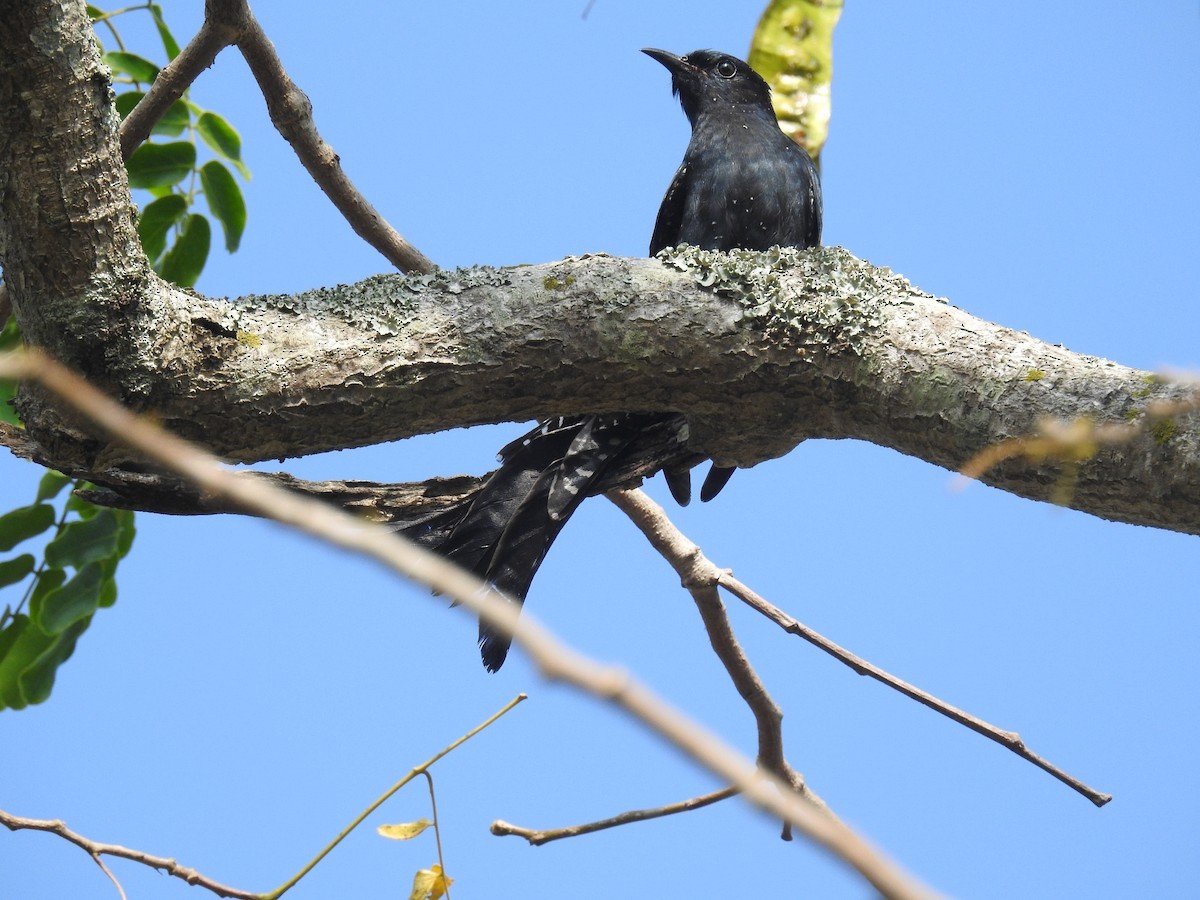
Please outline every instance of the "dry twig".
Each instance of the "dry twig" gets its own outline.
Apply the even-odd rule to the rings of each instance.
[[[108,434],[247,512],[266,516],[339,547],[364,555],[449,597],[490,624],[511,634],[545,678],[562,682],[617,706],[721,779],[738,789],[753,805],[794,826],[816,843],[861,873],[883,896],[902,900],[936,896],[845,825],[792,792],[788,784],[757,768],[721,739],[682,714],[619,668],[602,666],[567,647],[529,615],[519,615],[517,605],[467,571],[421,547],[320,502],[291,494],[261,481],[236,478],[207,453],[139,417],[41,353],[34,350],[0,356],[0,377],[35,380],[71,404]]]
[[[96,860],[116,884],[116,880],[99,859],[103,855],[128,859],[149,866],[181,879],[192,885],[203,887],[220,897],[235,898],[242,900],[259,900],[261,895],[229,887],[205,876],[193,869],[179,865],[174,859],[160,857],[118,845],[93,841],[69,829],[64,822],[57,820],[38,820],[16,816],[0,810],[0,823],[14,831],[28,829],[53,833],[78,846]]]
[[[696,546],[679,532],[667,517],[664,510],[639,491],[613,492],[607,495],[632,518],[680,575],[687,588],[692,584],[717,584],[788,632],[802,638],[847,665],[859,674],[871,677],[945,716],[998,743],[1047,772],[1084,796],[1099,807],[1113,799],[1111,795],[1097,791],[1029,750],[1017,733],[1002,730],[912,685],[855,655],[787,614],[706,558]],[[760,754],[762,750],[762,733],[760,720]]]
[[[629,811],[613,817],[589,823],[555,829],[539,830],[524,828],[500,820],[494,821],[490,828],[492,834],[499,836],[517,836],[525,838],[531,845],[540,845],[556,840],[573,837],[627,824],[643,821],[701,808],[728,798],[737,794],[737,788],[727,787],[714,792],[677,803],[655,808]]]
[[[1047,772],[1081,794],[1099,807],[1112,800],[1112,795],[1097,791],[1029,750],[1018,733],[1003,730],[916,687],[859,657],[808,627],[769,602],[732,576],[728,571],[721,571],[720,584],[738,598],[788,632],[802,638],[845,664],[860,675],[869,676],[937,712],[998,743]]]
[[[758,764],[791,786],[793,790],[827,811],[827,807],[806,785],[802,775],[790,766],[783,750],[782,711],[770,696],[737,640],[716,588],[718,572],[696,545],[673,526],[662,507],[655,503],[641,490],[610,491],[607,496],[628,516],[679,575],[682,583],[692,596],[698,608],[711,644],[738,691],[754,715],[758,731]],[[784,838],[790,840],[790,833],[785,827]]]
[[[225,47],[236,44],[246,60],[266,100],[272,123],[294,150],[302,164],[358,234],[402,272],[432,272],[437,266],[406,240],[371,205],[344,172],[338,155],[317,131],[309,97],[290,79],[273,45],[244,0],[207,0],[205,19],[199,31],[175,59],[163,68],[148,92],[122,124],[120,138],[122,154],[126,160],[146,138],[157,121]]]

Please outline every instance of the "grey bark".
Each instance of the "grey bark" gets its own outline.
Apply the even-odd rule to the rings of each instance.
[[[682,249],[656,261],[592,256],[539,265],[374,278],[293,296],[209,298],[174,288],[154,277],[139,249],[106,76],[96,56],[81,3],[40,0],[2,5],[0,43],[0,256],[13,307],[27,338],[172,429],[233,460],[256,461],[374,443],[476,423],[532,419],[556,413],[650,410],[682,414],[648,469],[669,458],[747,465],[785,453],[808,437],[856,438],[888,446],[952,470],[997,441],[1033,433],[1041,416],[1121,422],[1141,417],[1152,400],[1187,398],[1193,390],[1105,360],[1083,356],[970,316],[837,248],[723,255]],[[1122,444],[1103,447],[1081,467],[1068,503],[1100,517],[1200,532],[1200,432],[1194,412]],[[178,486],[141,475],[142,463],[94,434],[47,396],[28,390],[21,395],[27,454],[69,472],[94,475],[119,492],[141,478],[143,502]],[[1013,460],[992,470],[983,480],[1023,496],[1046,500],[1063,481],[1059,463]]]

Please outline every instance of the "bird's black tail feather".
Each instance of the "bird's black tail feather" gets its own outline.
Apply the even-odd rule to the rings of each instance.
[[[551,419],[500,450],[500,466],[483,485],[464,513],[451,528],[414,536],[424,544],[469,569],[519,602],[523,602],[536,572],[563,526],[611,465],[623,455],[644,430],[661,416],[623,413]],[[511,642],[509,637],[480,622],[479,643],[484,666],[493,673],[503,665]]]
[[[701,487],[701,502],[707,502],[715,498],[728,482],[736,470],[732,467],[724,467],[713,464],[710,468]]]

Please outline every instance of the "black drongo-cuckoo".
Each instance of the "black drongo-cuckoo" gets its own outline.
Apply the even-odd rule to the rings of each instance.
[[[680,56],[648,48],[645,52],[672,72],[672,84],[693,129],[685,157],[663,199],[650,244],[650,253],[685,243],[712,250],[766,249],[774,245],[810,247],[820,242],[822,209],[818,173],[809,155],[781,131],[773,114],[768,85],[742,60],[706,49]],[[608,471],[639,453],[639,439],[676,415],[661,412],[645,412],[550,418],[500,451],[500,465],[463,509],[439,516],[435,521],[408,530],[415,539],[471,570],[522,603],[535,574],[555,538],[579,504],[597,488]],[[483,663],[490,672],[500,668],[511,640],[480,622],[479,641]],[[672,494],[685,505],[690,498],[690,474],[685,468],[665,471]],[[703,500],[712,499],[734,470],[712,466],[700,494]]]

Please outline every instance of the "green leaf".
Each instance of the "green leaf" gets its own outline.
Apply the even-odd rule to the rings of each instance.
[[[69,523],[45,548],[44,557],[49,565],[57,567],[69,566],[80,569],[96,561],[111,557],[116,553],[119,535],[119,526],[111,510],[103,509],[89,520]]]
[[[103,60],[112,70],[115,74],[119,73],[127,75],[137,82],[153,82],[157,76],[159,71],[158,67],[148,60],[135,54],[119,51],[111,51],[104,54]]]
[[[59,637],[45,634],[25,615],[18,615],[0,634],[0,708],[21,709],[28,705],[42,702],[48,698],[55,679],[58,667],[72,655],[78,636],[88,627],[89,619],[79,621]]]
[[[91,19],[95,20],[95,19],[99,18],[105,14],[102,10],[90,4],[86,6],[87,13]]]
[[[35,664],[38,657],[55,643],[56,639],[37,628],[25,614],[17,614],[0,633],[0,708],[23,709],[27,704],[20,687],[20,676],[28,668]]]
[[[10,550],[19,543],[45,531],[55,524],[55,511],[52,506],[40,503],[18,508],[0,516],[0,551]]]
[[[128,90],[117,95],[114,102],[115,107],[121,119],[124,120],[132,110],[141,100],[145,96],[144,92],[137,90]]]
[[[67,577],[65,570],[49,567],[44,569],[38,574],[30,599],[30,603],[40,603],[42,597],[61,586],[66,581]]]
[[[22,423],[11,403],[16,391],[16,382],[0,378],[0,421],[15,427],[22,427]]]
[[[10,315],[9,319],[0,331],[0,350],[11,350],[19,348],[22,344],[19,327],[17,325],[15,316]]]
[[[41,653],[20,675],[19,686],[22,695],[28,704],[38,704],[49,698],[59,668],[73,654],[78,637],[89,626],[91,619],[87,618],[77,622]]]
[[[210,209],[213,215],[221,224],[224,232],[226,250],[232,253],[237,250],[246,222],[246,207],[241,191],[229,170],[220,161],[212,160],[203,165],[200,170],[201,184]]]
[[[163,258],[157,269],[164,278],[179,286],[190,287],[194,285],[205,265],[211,244],[211,231],[207,218],[198,214],[192,214],[187,217],[181,235]]]
[[[165,250],[168,231],[186,214],[188,202],[181,194],[171,194],[149,202],[140,212],[137,226],[139,237],[146,255],[152,262],[160,257]]]
[[[11,405],[11,401],[15,395],[18,383],[12,380],[0,379],[0,421],[18,427],[22,424],[16,412]],[[0,351],[18,349],[21,345],[20,333],[15,316],[10,315],[6,324],[0,330]]]
[[[110,607],[116,602],[117,596],[117,585],[114,577],[108,575],[103,580],[97,604],[99,608],[106,608]]]
[[[205,143],[219,155],[234,163],[244,178],[250,178],[248,170],[241,161],[241,138],[237,131],[221,116],[211,111],[204,111],[199,116],[196,126],[198,132]]]
[[[127,555],[132,546],[136,533],[136,520],[135,513],[130,510],[110,510],[118,524],[119,532],[116,554],[114,558],[119,560]]]
[[[152,129],[152,134],[176,137],[183,133],[190,124],[190,114],[185,103],[176,100],[166,111]]]
[[[182,141],[163,144],[146,143],[137,148],[126,163],[130,185],[134,188],[146,188],[161,187],[176,184],[189,175],[195,167],[196,151],[194,144]]]
[[[72,479],[55,470],[47,470],[40,480],[36,498],[37,503],[57,496],[65,486],[71,483]]]
[[[94,614],[100,602],[102,589],[107,579],[99,562],[92,562],[85,566],[63,585],[30,602],[30,617],[44,633],[55,635],[61,634],[71,625]]]
[[[80,518],[87,520],[93,518],[102,508],[73,493],[68,497],[66,508],[78,514]],[[91,483],[83,482],[80,487],[87,488],[92,487]]]
[[[36,560],[32,554],[24,554],[11,560],[0,562],[0,588],[18,583],[34,571]]]
[[[149,10],[153,18],[164,47],[168,60],[174,60],[180,51],[179,46],[174,38],[165,22],[161,8],[158,4],[150,4]]]

